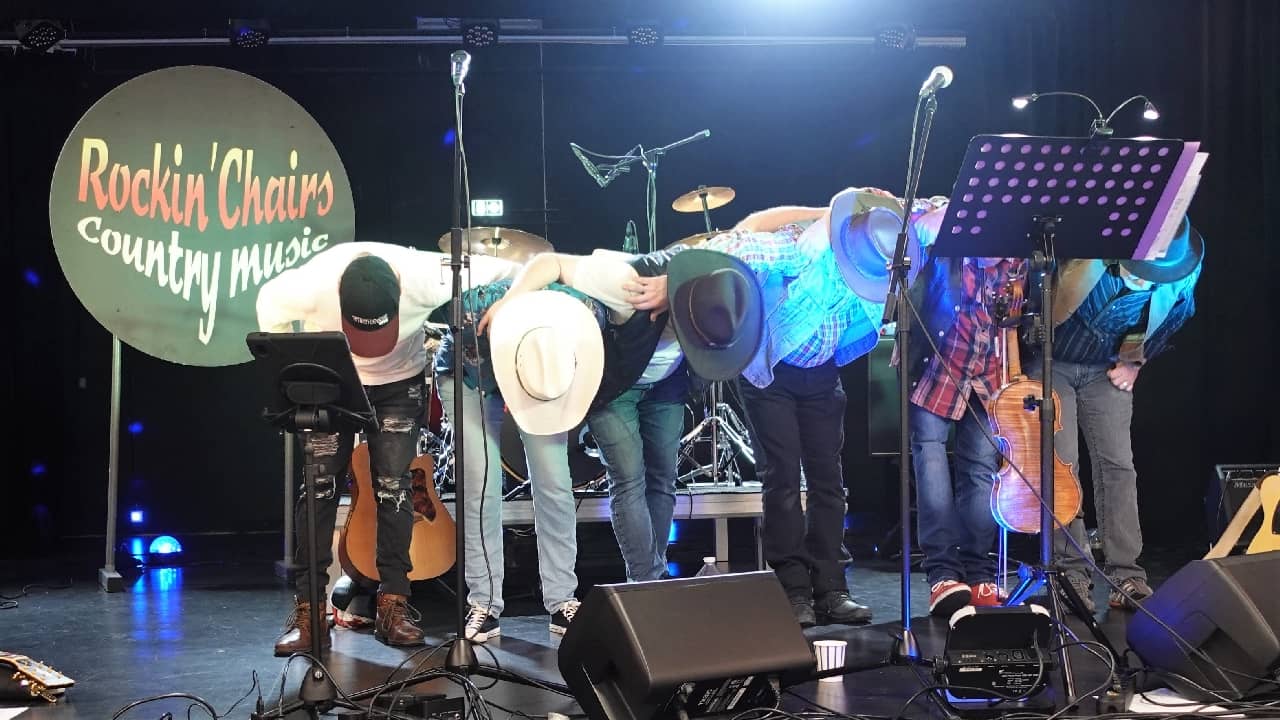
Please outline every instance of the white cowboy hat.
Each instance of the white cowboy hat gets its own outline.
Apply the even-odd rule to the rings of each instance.
[[[507,407],[520,428],[533,435],[550,435],[570,430],[584,419],[601,381],[604,361],[603,339],[597,319],[582,301],[562,292],[543,290],[520,296],[505,304],[495,315],[488,331],[495,376]]]

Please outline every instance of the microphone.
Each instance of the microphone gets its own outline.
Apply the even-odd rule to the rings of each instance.
[[[929,77],[922,86],[919,94],[920,98],[933,94],[938,90],[948,87],[951,83],[954,76],[952,71],[948,66],[941,65],[933,68]]]
[[[470,54],[464,50],[459,50],[452,53],[450,57],[451,63],[451,72],[453,84],[456,88],[461,86],[468,72],[471,58]]]

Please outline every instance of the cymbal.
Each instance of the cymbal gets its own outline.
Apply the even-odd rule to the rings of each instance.
[[[487,255],[519,262],[524,262],[537,253],[553,251],[552,245],[543,238],[534,234],[512,228],[494,227],[473,227],[462,231],[462,250],[464,254]],[[452,252],[451,232],[447,232],[439,238],[439,248],[445,252]]]
[[[672,208],[678,212],[692,213],[703,211],[701,195],[705,193],[708,210],[724,206],[733,200],[736,194],[734,188],[722,186],[708,187],[704,186],[677,197],[672,203]]]
[[[715,231],[701,233],[685,237],[666,246],[662,249],[668,249],[680,245],[695,246],[708,239],[727,232],[724,230],[713,230]]]

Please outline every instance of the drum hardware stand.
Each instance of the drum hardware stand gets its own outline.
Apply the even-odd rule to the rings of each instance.
[[[630,166],[636,163],[641,163],[648,173],[646,192],[646,207],[649,236],[649,244],[647,252],[656,252],[657,246],[656,208],[657,204],[657,172],[659,161],[666,153],[678,147],[710,136],[710,129],[704,129],[698,133],[662,147],[646,150],[640,145],[635,146],[624,156],[603,155],[586,150],[574,143],[570,143],[571,149],[587,171],[597,182],[602,189],[621,173],[630,171]],[[598,163],[588,158],[587,154],[614,162]]]
[[[680,440],[680,457],[696,463],[693,469],[679,475],[676,481],[688,485],[698,485],[703,483],[692,482],[694,477],[710,476],[708,484],[714,486],[726,484],[742,487],[742,479],[736,467],[736,460],[740,456],[754,466],[754,454],[747,439],[748,431],[731,407],[722,399],[723,382],[712,382],[708,390],[709,404],[704,418]],[[702,439],[703,434],[710,432],[711,460],[709,464],[698,464],[694,451]],[[727,483],[721,481],[721,473],[728,473]],[[722,455],[722,449],[728,452]]]

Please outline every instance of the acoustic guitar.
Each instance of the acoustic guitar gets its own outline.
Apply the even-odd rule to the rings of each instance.
[[[991,495],[992,513],[998,523],[1011,531],[1027,534],[1038,534],[1041,530],[1041,424],[1037,401],[1043,397],[1043,384],[1024,375],[1021,368],[1016,322],[1021,316],[1023,290],[1021,283],[1010,283],[996,303],[994,314],[1003,329],[1000,338],[1002,365],[1001,387],[990,399],[987,409],[992,431],[1003,454]],[[1054,452],[1054,495],[1052,505],[1054,517],[1063,525],[1069,524],[1080,512],[1083,492],[1071,468]],[[1056,390],[1052,395],[1055,407],[1062,407]],[[1060,415],[1055,422],[1055,432],[1062,430]]]
[[[57,702],[65,693],[66,689],[74,685],[75,681],[62,673],[25,655],[0,650],[0,703],[8,700],[25,701],[39,697],[51,703]]]
[[[456,528],[454,520],[442,503],[436,491],[434,479],[434,462],[430,456],[423,455],[415,458],[411,464],[414,521],[409,552],[412,568],[408,576],[411,581],[432,579],[445,573],[454,565],[456,558]],[[353,451],[350,464],[352,501],[339,541],[339,561],[345,573],[353,579],[364,584],[377,584],[381,579],[376,563],[377,515],[377,500],[372,481],[367,443],[360,443]]]
[[[1245,551],[1246,555],[1280,550],[1280,474],[1274,473],[1262,478],[1246,497],[1219,539],[1206,555],[1204,559],[1211,559],[1227,557],[1247,528],[1251,520],[1261,511],[1262,517],[1261,523]]]

